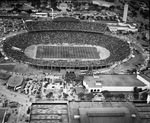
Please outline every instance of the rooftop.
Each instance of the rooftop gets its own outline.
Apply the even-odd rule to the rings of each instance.
[[[150,82],[150,75],[148,74],[140,74],[141,77]]]
[[[100,117],[101,118],[102,118],[101,122],[104,123],[104,118],[108,119],[109,121],[107,122],[112,123],[109,119],[110,118],[114,119],[112,118],[118,116],[119,116],[119,118],[123,116],[123,115],[128,116],[129,120],[130,119],[129,114],[137,114],[134,105],[130,102],[69,102],[69,107],[70,113],[69,115],[70,123],[91,123],[90,121],[88,122],[84,122],[88,116],[89,115],[92,118],[88,120],[92,120],[92,123],[96,123],[100,123],[98,122],[96,122],[97,118],[98,120],[100,115],[102,116],[106,116],[105,112],[106,113],[109,114],[110,117]],[[82,120],[74,119],[74,117],[75,115],[79,115],[81,119]],[[138,116],[136,120],[135,118],[135,123],[139,123],[140,120]],[[112,115],[112,111],[113,112],[117,113],[114,115]],[[130,122],[120,122],[122,123],[130,123]],[[87,110],[88,115],[86,115],[85,113]],[[121,121],[117,121],[117,123],[118,123]],[[93,113],[95,110],[95,114]],[[95,122],[94,121],[94,117],[95,119]],[[134,123],[132,121],[131,123]],[[105,123],[107,123],[106,121]],[[101,110],[98,110],[99,109]],[[83,122],[80,122],[81,121]]]
[[[146,86],[145,84],[136,78],[136,75],[99,75],[99,78],[95,78],[92,76],[86,76],[84,80],[90,87],[96,87],[94,86],[100,87],[101,85],[96,85],[96,81],[98,81],[102,83],[102,87],[103,86]]]
[[[15,87],[21,85],[23,81],[23,77],[19,75],[15,75],[17,76],[11,76],[8,81],[8,86]]]
[[[100,122],[105,123],[103,122],[108,123],[132,123],[133,121],[133,120],[130,113],[128,109],[124,107],[104,107],[106,108],[102,107],[104,108],[79,108],[80,118],[81,123],[102,123]]]

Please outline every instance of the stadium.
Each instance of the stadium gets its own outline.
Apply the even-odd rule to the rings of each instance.
[[[100,23],[96,22],[92,22],[80,21],[71,17],[58,17],[51,21],[30,21],[26,22],[26,27],[28,31],[24,33],[18,34],[14,36],[7,38],[3,41],[3,51],[8,58],[18,62],[22,62],[30,65],[36,67],[41,67],[47,69],[55,69],[57,70],[66,69],[93,70],[96,70],[104,68],[109,68],[113,65],[122,62],[129,57],[131,53],[130,44],[127,42],[118,38],[105,33],[105,31],[107,28],[105,24]]]

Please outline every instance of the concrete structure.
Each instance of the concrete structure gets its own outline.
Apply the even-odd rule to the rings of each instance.
[[[125,23],[127,20],[128,8],[128,4],[125,4],[124,7],[123,20]]]
[[[135,23],[125,23],[119,22],[117,23],[107,23],[107,25],[108,29],[112,32],[122,31],[129,32],[129,31],[132,32],[137,32],[138,30],[138,28],[137,28]]]
[[[137,75],[137,79],[141,81],[146,84],[148,89],[150,89],[150,78],[147,76],[143,74],[139,75]]]
[[[109,8],[110,6],[114,6],[114,3],[110,2],[107,2],[102,0],[92,0],[92,3],[95,4],[96,4],[100,6],[104,6]]]
[[[69,123],[68,116],[68,102],[66,101],[40,101],[42,102],[38,101],[40,102],[34,103],[31,105],[31,108],[30,123],[36,123],[34,122],[39,123],[37,122],[42,123]]]
[[[14,75],[10,77],[7,83],[7,86],[10,87],[14,88],[15,90],[15,88],[20,86],[21,85],[23,81],[23,77],[20,75]]]
[[[134,118],[132,118],[132,115],[128,109],[124,107],[106,107],[104,108],[79,108],[80,118],[80,123],[132,123],[134,122]]]
[[[109,30],[112,32],[122,31],[129,32],[137,32],[139,30],[135,27],[130,25],[125,25],[123,26],[118,24],[116,25],[108,25]]]
[[[145,89],[147,88],[147,84],[143,82],[136,78],[136,75],[99,75],[98,77],[88,76],[87,75],[83,81],[83,84],[90,94],[90,92],[99,92],[107,90],[108,91],[133,91],[133,88],[136,87],[140,88]]]

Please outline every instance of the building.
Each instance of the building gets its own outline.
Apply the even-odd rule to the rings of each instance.
[[[110,2],[107,2],[102,0],[92,0],[92,3],[95,4],[96,4],[100,6],[104,6],[109,8],[110,6],[114,6],[114,3]]]
[[[144,89],[148,88],[147,87],[147,83],[143,82],[136,78],[136,75],[100,75],[96,77],[90,76],[86,76],[83,81],[83,84],[90,94],[90,92],[96,92],[107,91],[105,90],[110,91],[116,91],[120,92],[124,91],[128,92],[126,91],[133,91],[133,88],[136,87]]]
[[[70,123],[145,123],[143,122],[140,122],[144,119],[140,119],[139,114],[138,116],[136,109],[135,111],[135,107],[132,102],[103,102],[98,101],[94,102],[69,102],[69,104],[70,116],[69,114]],[[148,105],[149,104],[145,105],[148,106]],[[145,122],[146,123],[148,123],[149,122]]]
[[[33,103],[31,107],[30,122],[31,123],[69,123],[68,118],[68,105],[66,101],[53,101],[55,102],[49,101],[38,101],[37,103]]]
[[[80,118],[80,123],[132,123],[134,122],[134,118],[135,114],[131,114],[129,110],[127,108],[123,107],[108,107],[102,108],[103,107],[99,108],[79,108]]]
[[[144,74],[139,74],[141,75],[137,75],[137,79],[141,81],[142,81],[142,82],[147,84],[148,89],[150,89],[150,77]]]
[[[136,24],[127,23],[123,23],[119,22],[120,23],[107,23],[107,25],[108,29],[112,32],[122,31],[129,32],[136,32],[139,30],[136,28]]]
[[[48,13],[33,13],[29,16],[33,17],[37,17],[36,18],[40,17],[47,18],[48,17]]]
[[[20,87],[23,81],[23,77],[20,75],[15,75],[11,76],[8,80],[7,85],[6,83],[7,87],[12,88],[15,90],[17,87]]]

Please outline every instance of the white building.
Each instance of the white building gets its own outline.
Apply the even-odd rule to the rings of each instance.
[[[29,16],[34,17],[39,18],[37,17],[47,18],[48,17],[48,13],[33,13]]]
[[[105,75],[93,76],[95,77],[91,76],[85,76],[84,81],[83,79],[83,84],[90,94],[90,92],[112,91],[116,91],[120,92],[125,91],[129,91],[129,92],[133,91],[134,87],[136,87],[140,88],[145,89],[147,88],[147,84],[143,82],[138,79],[137,79],[136,75],[126,75],[122,74],[124,75]]]
[[[91,81],[90,78],[85,78],[87,79],[83,81],[83,84],[90,94],[90,92],[101,92],[102,90],[102,85],[101,81],[100,81],[95,78],[92,78],[96,80],[95,81]],[[88,81],[88,79],[89,79],[89,80]]]
[[[107,23],[107,25],[108,29],[112,32],[123,31],[130,32],[128,31],[132,32],[135,32],[139,30],[136,28],[136,24],[123,23],[119,22],[120,23]]]

